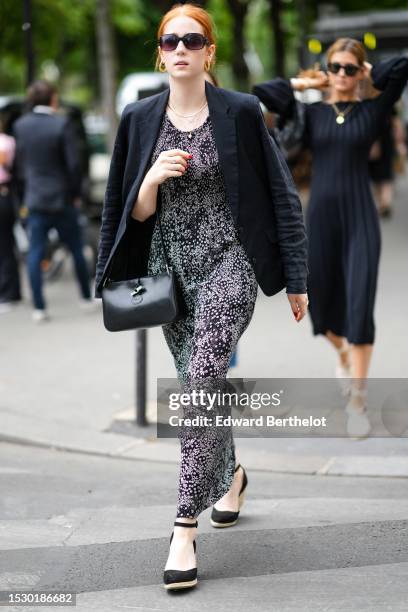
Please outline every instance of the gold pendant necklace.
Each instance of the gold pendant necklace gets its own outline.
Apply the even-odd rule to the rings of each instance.
[[[336,117],[336,122],[339,126],[340,125],[344,124],[346,115],[351,111],[355,103],[351,103],[344,111],[340,111],[335,103],[332,103],[333,108],[335,111],[337,116]]]
[[[207,107],[207,100],[202,107],[195,113],[191,115],[182,115],[176,112],[169,102],[168,103],[168,107],[175,115],[184,119],[188,123],[194,123],[198,120],[196,119],[194,120],[195,117],[200,114],[203,110],[203,109]],[[187,130],[187,135],[190,140],[192,137],[192,130],[196,128],[190,127],[191,132]]]
[[[173,112],[173,113],[179,117],[186,118],[190,118],[195,116],[202,111],[207,104],[207,101],[205,101],[205,102],[201,108],[197,111],[194,113],[190,115],[184,115],[177,113],[173,107],[171,106],[169,102],[168,101],[168,106]]]

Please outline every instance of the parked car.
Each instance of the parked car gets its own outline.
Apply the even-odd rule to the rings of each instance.
[[[155,72],[141,72],[129,74],[125,77],[119,86],[116,98],[116,110],[119,117],[126,105],[133,102],[155,94],[160,92],[169,87],[167,73]]]

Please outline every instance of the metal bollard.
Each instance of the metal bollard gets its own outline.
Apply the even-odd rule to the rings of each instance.
[[[136,330],[135,343],[136,350],[135,361],[136,372],[135,373],[135,396],[136,418],[136,426],[147,426],[148,424],[146,417],[146,398],[147,394],[146,390],[147,372],[147,329]]]

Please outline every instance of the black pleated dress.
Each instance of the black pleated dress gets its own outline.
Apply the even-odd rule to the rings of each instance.
[[[373,67],[371,74],[374,86],[382,92],[378,97],[355,103],[342,125],[336,124],[336,114],[332,106],[322,101],[304,105],[305,126],[303,132],[302,144],[311,150],[313,158],[310,197],[306,213],[306,222],[309,244],[309,276],[308,280],[309,308],[314,334],[325,334],[328,330],[346,338],[353,344],[372,344],[375,336],[374,309],[381,241],[378,216],[370,186],[368,167],[369,152],[372,144],[378,137],[385,119],[400,96],[408,79],[408,58],[400,57],[380,62]],[[254,87],[254,92],[270,111],[280,114],[282,123],[295,116],[295,97],[289,81],[280,77]],[[349,102],[337,102],[338,110],[345,110]]]

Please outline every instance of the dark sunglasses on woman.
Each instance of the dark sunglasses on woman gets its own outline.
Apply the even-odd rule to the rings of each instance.
[[[209,44],[209,40],[203,35],[199,33],[189,33],[181,37],[175,34],[167,34],[160,37],[158,41],[159,45],[163,51],[174,51],[177,47],[180,40],[181,40],[186,48],[190,50],[199,50],[203,48],[206,44]]]
[[[334,74],[340,73],[339,72],[341,68],[343,68],[346,75],[351,77],[355,76],[360,69],[360,67],[356,65],[351,63],[345,64],[341,64],[337,62],[333,62],[335,63],[328,63],[327,67],[330,72]]]

